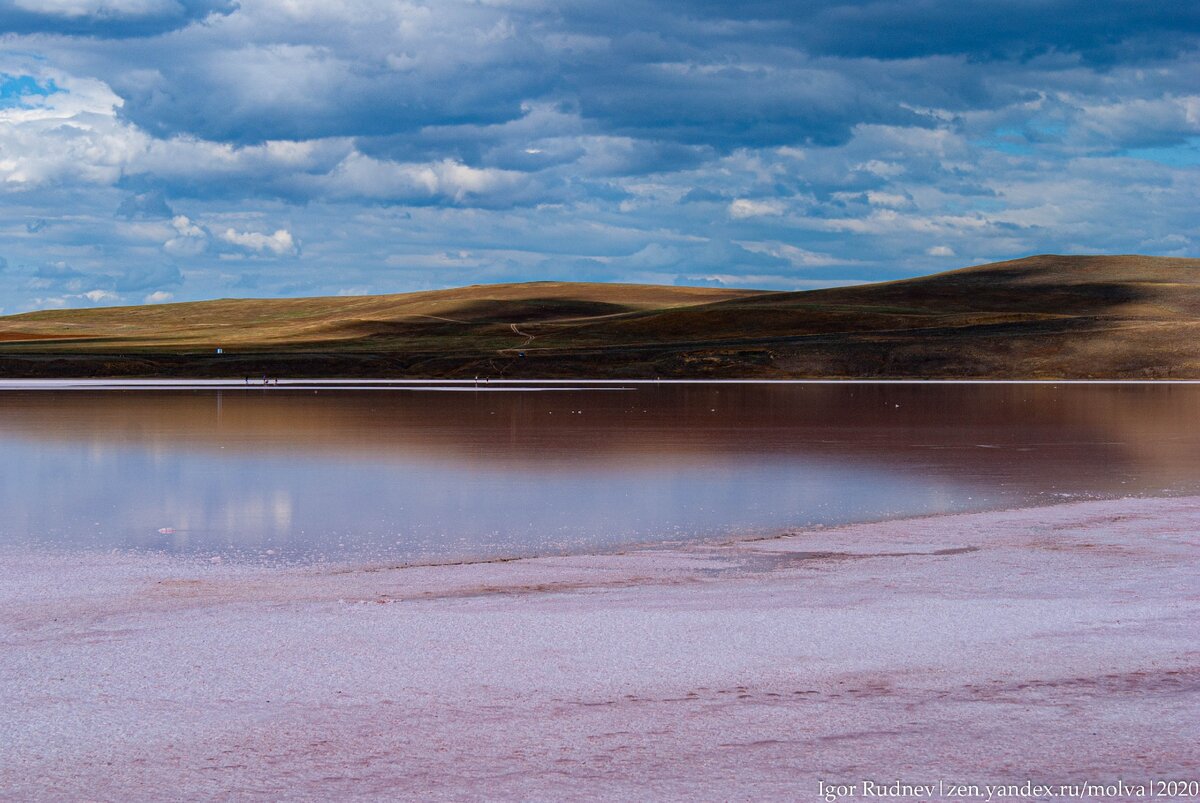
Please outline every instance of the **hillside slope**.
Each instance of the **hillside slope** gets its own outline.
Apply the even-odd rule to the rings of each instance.
[[[1044,256],[967,268],[903,281],[793,293],[653,286],[538,282],[372,297],[218,301],[138,307],[39,312],[0,318],[0,373],[10,376],[122,375],[223,376],[250,374],[369,376],[878,377],[953,378],[1200,378],[1200,259],[1129,256]]]
[[[138,349],[168,347],[291,347],[333,340],[350,341],[380,333],[424,335],[476,334],[491,328],[510,333],[510,323],[602,317],[645,310],[662,310],[754,295],[757,291],[623,284],[534,282],[519,284],[479,285],[454,289],[391,295],[281,299],[234,299],[127,307],[43,311],[0,318],[0,342],[37,341],[57,351],[69,340],[71,349]]]

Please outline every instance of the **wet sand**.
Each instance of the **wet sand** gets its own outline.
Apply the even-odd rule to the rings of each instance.
[[[817,782],[1064,782],[1200,778],[1200,497],[1093,502],[802,531],[779,538],[598,555],[431,567],[266,569],[161,557],[0,549],[0,797],[19,800],[382,799],[816,799]]]

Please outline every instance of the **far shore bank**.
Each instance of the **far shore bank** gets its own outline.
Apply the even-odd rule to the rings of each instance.
[[[419,378],[497,378],[892,379],[1019,379],[1023,378],[1200,379],[1200,349],[1193,334],[1198,291],[1195,259],[1093,254],[1033,256],[896,281],[790,292],[634,284],[547,282],[483,285],[383,296],[214,300],[144,306],[50,310],[0,317],[0,376],[62,378],[77,376],[114,377],[329,376]]]
[[[0,588],[0,673],[8,700],[0,719],[0,797],[26,800],[317,799],[817,799],[818,782],[1001,783],[1135,782],[1195,778],[1200,762],[1195,713],[1200,707],[1200,497],[1096,501],[799,531],[782,537],[596,555],[422,567],[264,569],[167,557],[0,549],[7,581]]]
[[[0,390],[135,389],[260,389],[264,387],[354,389],[385,387],[435,388],[440,386],[459,389],[517,388],[545,386],[558,389],[601,387],[679,385],[888,385],[911,386],[961,385],[1067,385],[1119,385],[1123,386],[1200,385],[1200,379],[1081,379],[1011,378],[1002,379],[824,378],[743,379],[679,378],[613,378],[583,377],[571,379],[540,377],[512,379],[486,377],[428,378],[347,377],[325,376],[310,378],[290,376],[251,377],[177,377],[161,378],[127,377],[0,378]]]

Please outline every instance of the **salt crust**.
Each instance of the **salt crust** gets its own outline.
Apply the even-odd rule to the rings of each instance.
[[[424,567],[261,568],[140,555],[0,549],[0,797],[17,800],[752,799],[815,799],[818,780],[1094,781],[1200,777],[1200,498],[1115,500],[808,530],[780,538],[600,555]]]

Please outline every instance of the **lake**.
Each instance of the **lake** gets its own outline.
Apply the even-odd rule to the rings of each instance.
[[[604,550],[627,544],[767,534],[794,527],[1113,496],[1182,494],[1200,492],[1200,386],[1187,384],[617,383],[527,384],[295,383],[266,387],[229,383],[88,383],[0,382],[0,543],[185,553],[225,559],[290,563],[315,561],[418,562]]]

